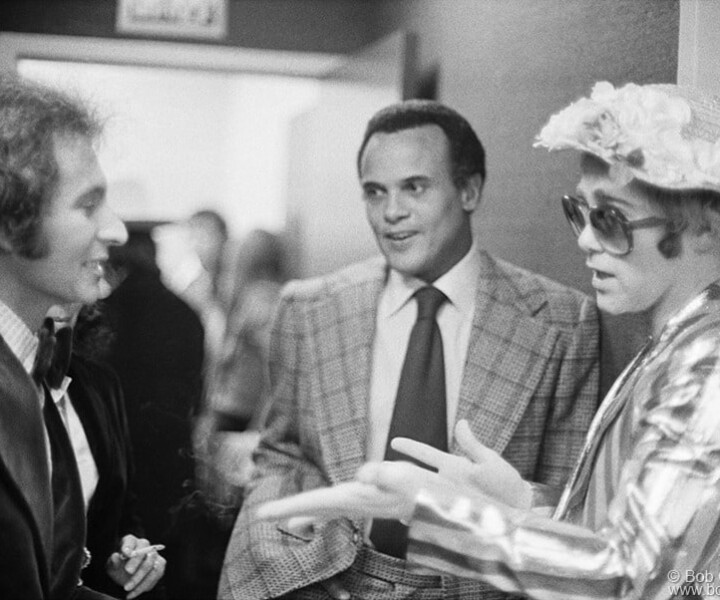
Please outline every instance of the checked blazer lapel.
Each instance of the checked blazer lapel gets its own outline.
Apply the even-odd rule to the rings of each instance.
[[[312,394],[319,405],[317,416],[321,448],[331,483],[350,480],[365,460],[372,348],[376,319],[378,297],[385,279],[386,271],[382,263],[372,263],[372,274],[343,287],[338,293],[329,293],[311,308],[310,320],[312,347],[309,354],[322,358],[323,367],[314,369]]]
[[[0,469],[6,470],[27,504],[37,527],[42,545],[45,550],[45,560],[49,557],[52,540],[52,509],[49,465],[44,430],[44,422],[36,388],[22,366],[1,337],[0,338],[0,425]]]
[[[485,253],[481,253],[482,267],[479,276],[476,304],[465,367],[461,384],[457,420],[467,419],[474,434],[486,445],[499,453],[503,451],[512,437],[544,372],[547,358],[551,355],[559,333],[530,317],[542,306],[540,299],[531,293],[519,300],[518,290],[512,288],[506,276]],[[454,439],[451,448],[455,453],[460,450]]]

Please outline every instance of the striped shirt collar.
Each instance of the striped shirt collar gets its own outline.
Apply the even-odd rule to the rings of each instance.
[[[38,346],[38,336],[31,331],[20,317],[16,314],[4,303],[0,300],[0,334],[13,353],[18,358],[29,375],[32,371]]]

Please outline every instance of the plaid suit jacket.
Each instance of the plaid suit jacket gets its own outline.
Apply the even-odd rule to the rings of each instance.
[[[256,457],[256,474],[250,485],[228,547],[218,597],[239,600],[276,597],[330,577],[350,567],[363,540],[364,523],[338,519],[318,527],[307,540],[284,530],[281,525],[253,521],[254,508],[265,501],[352,479],[364,461],[372,348],[378,299],[388,272],[383,259],[371,259],[322,278],[289,283],[285,288],[273,332],[270,356],[272,404]],[[482,253],[474,321],[460,391],[457,419],[468,419],[475,436],[509,460],[528,479],[558,487],[568,477],[598,403],[599,341],[597,310],[591,300],[578,292]],[[460,451],[453,440],[450,451]]]

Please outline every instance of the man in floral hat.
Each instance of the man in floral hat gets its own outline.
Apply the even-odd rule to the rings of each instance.
[[[264,506],[260,517],[361,515],[409,520],[409,560],[440,571],[483,580],[502,589],[540,599],[709,597],[716,594],[720,569],[720,451],[720,121],[720,100],[673,85],[627,85],[618,89],[606,82],[597,84],[590,95],[552,117],[535,144],[552,150],[579,149],[581,176],[575,192],[562,198],[562,207],[584,253],[599,307],[613,314],[644,312],[650,319],[652,335],[609,392],[595,418],[576,468],[554,509],[553,519],[544,515],[531,486],[499,456],[475,440],[466,428],[458,432],[458,440],[475,462],[451,456],[409,440],[395,438],[393,448],[439,469],[437,474],[406,463],[366,464],[355,481]],[[296,529],[306,523],[302,518],[291,523]]]

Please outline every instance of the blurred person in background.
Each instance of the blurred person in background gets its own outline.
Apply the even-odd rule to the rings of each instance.
[[[220,294],[221,282],[225,254],[229,236],[227,224],[224,218],[216,211],[209,209],[203,209],[192,214],[186,223],[190,236],[191,243],[199,259],[204,271],[203,276],[196,281],[196,290],[189,289],[187,293],[188,299],[195,297],[201,302],[206,298],[218,298]]]
[[[286,255],[283,240],[279,235],[260,229],[249,232],[235,252],[236,259],[232,270],[234,277],[228,283],[226,294],[228,308],[226,326],[221,350],[207,387],[208,400],[217,420],[217,429],[223,431],[243,431],[247,429],[257,429],[265,409],[268,390],[265,369],[270,337],[270,327],[278,303],[281,288],[287,277]]]
[[[243,498],[244,487],[252,471],[252,454],[259,437],[258,430],[267,406],[269,391],[266,368],[271,322],[278,302],[281,287],[286,278],[286,257],[283,239],[279,235],[263,230],[253,230],[243,238],[234,253],[235,260],[226,273],[228,280],[224,295],[228,308],[227,325],[219,354],[206,377],[206,388],[203,411],[195,427],[195,438],[198,482],[204,493],[206,531],[215,531],[214,536],[205,535],[205,562],[209,576],[212,569],[215,594],[226,545]]]
[[[148,224],[131,224],[128,245],[111,253],[111,259],[119,284],[105,302],[108,319],[115,338],[107,360],[118,375],[124,390],[129,428],[134,455],[139,513],[148,538],[166,545],[165,555],[168,561],[165,584],[169,598],[183,598],[185,577],[182,554],[185,550],[185,536],[182,509],[195,490],[192,448],[192,422],[201,405],[203,383],[204,333],[200,319],[190,306],[163,284],[155,258],[155,247]]]
[[[195,310],[202,320],[205,333],[205,359],[206,371],[212,370],[221,350],[226,327],[227,309],[222,300],[222,291],[227,277],[226,266],[229,234],[225,219],[216,210],[204,209],[194,213],[181,225],[186,231],[190,247],[199,264],[191,281],[175,291]]]

